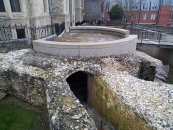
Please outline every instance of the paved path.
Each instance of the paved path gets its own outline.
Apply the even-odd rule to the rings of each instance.
[[[138,39],[138,43],[148,44],[157,45],[163,47],[169,48],[173,48],[173,35],[167,34],[165,34],[165,38],[164,39],[160,41],[158,40],[144,39],[141,41],[141,39]]]

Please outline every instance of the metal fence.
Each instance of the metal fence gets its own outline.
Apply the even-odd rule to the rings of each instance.
[[[170,45],[172,44],[173,46],[173,34],[171,33],[167,33],[163,31],[159,30],[150,29],[143,27],[145,28],[135,27],[130,27],[129,29],[131,34],[135,34],[138,35],[138,43],[154,44]]]
[[[144,24],[146,25],[142,24],[135,24],[135,27],[149,29],[150,30],[161,31],[167,33],[172,33],[173,35],[173,25],[172,27],[170,26],[164,26],[152,25],[148,25]]]
[[[39,26],[35,27],[37,26],[30,27],[26,25],[18,25],[10,26],[12,25],[4,26],[6,25],[0,26],[0,41],[16,40],[17,39],[30,38],[28,39],[34,40],[46,37],[52,35],[57,34],[57,35],[61,34],[64,30],[65,29],[65,25],[64,23],[60,25],[58,24],[49,25],[43,26]]]

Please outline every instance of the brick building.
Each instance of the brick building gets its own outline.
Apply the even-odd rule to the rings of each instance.
[[[143,24],[147,24],[163,26],[173,26],[173,0],[135,0],[137,1],[133,0],[135,1],[129,8],[131,11],[131,19],[129,19],[129,23]],[[118,2],[124,9],[125,6],[125,1],[127,0],[122,0]]]

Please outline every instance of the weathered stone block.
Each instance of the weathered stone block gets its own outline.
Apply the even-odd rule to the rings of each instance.
[[[18,39],[14,40],[2,41],[0,41],[0,53],[6,53],[12,51],[24,49],[32,48],[31,41],[30,39]]]
[[[34,77],[24,74],[21,75],[14,72],[12,72],[10,73],[12,86],[11,90],[12,88],[11,94],[13,94],[13,95],[18,97],[34,105],[38,106],[45,105],[46,101],[45,96],[44,85],[44,81],[43,79]]]
[[[6,95],[6,93],[5,92],[1,92],[0,90],[0,100],[2,100]]]
[[[0,69],[0,91],[2,92],[6,92],[10,90],[11,88],[11,82],[10,78],[9,71],[1,71]]]

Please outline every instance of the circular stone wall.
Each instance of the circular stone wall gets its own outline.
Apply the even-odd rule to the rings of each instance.
[[[127,30],[115,28],[106,27],[94,26],[79,26],[75,27],[70,27],[70,32],[73,33],[91,33],[89,32],[96,33],[109,34],[114,36],[118,36],[122,37],[121,39],[109,41],[99,42],[65,42],[51,41],[52,38],[57,37],[56,35],[37,40],[36,39],[33,43],[34,50],[40,52],[56,55],[66,56],[70,56],[89,57],[99,57],[106,56],[132,53],[136,50],[137,36],[135,35],[129,35],[129,31]]]

